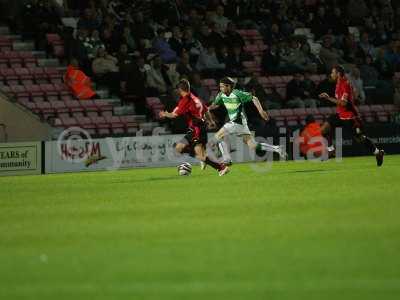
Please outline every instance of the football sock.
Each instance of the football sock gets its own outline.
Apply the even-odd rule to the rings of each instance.
[[[222,169],[223,166],[224,165],[211,160],[207,157],[206,158],[205,163],[209,165],[213,168],[219,171],[220,170]]]
[[[266,143],[258,143],[256,147],[256,150],[259,151],[261,150],[271,152],[279,152],[280,150],[280,146],[271,145]]]
[[[228,145],[223,141],[219,141],[218,144],[218,146],[223,158],[223,162],[224,161],[226,162],[231,161],[231,157],[229,152]]]

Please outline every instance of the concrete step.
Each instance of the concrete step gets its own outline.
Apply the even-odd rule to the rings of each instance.
[[[34,56],[39,59],[46,59],[46,52],[44,51],[39,51],[33,50],[35,51],[31,51]]]
[[[13,42],[13,50],[16,51],[33,51],[35,48],[35,46],[33,42]]]
[[[116,98],[105,98],[101,97],[100,100],[105,100],[110,104],[116,107],[120,106],[120,103],[121,105],[120,99]]]
[[[130,115],[135,114],[135,111],[134,106],[122,105],[124,106],[120,106],[114,107],[114,114],[119,116],[126,115]]]
[[[38,65],[42,67],[59,67],[59,63],[58,59],[38,59]]]

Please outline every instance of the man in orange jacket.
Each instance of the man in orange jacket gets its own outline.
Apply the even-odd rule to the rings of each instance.
[[[74,96],[80,100],[91,99],[98,97],[92,87],[92,83],[90,79],[84,72],[79,69],[79,62],[75,59],[71,59],[70,63],[67,68],[66,74],[64,76],[64,80],[65,84],[69,87]]]
[[[323,142],[323,138],[320,125],[321,124],[317,123],[312,115],[308,115],[306,118],[306,125],[302,130],[300,134],[299,147],[300,145],[300,153],[306,157],[311,154],[315,157],[320,157],[326,153],[327,149]]]

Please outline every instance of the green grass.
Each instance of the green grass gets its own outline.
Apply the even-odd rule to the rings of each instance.
[[[233,165],[231,174],[220,178],[209,168],[203,173],[196,166],[191,177],[178,177],[175,168],[129,170],[125,171],[0,178],[0,299],[233,299],[341,299],[400,299],[400,156],[387,156],[383,168],[377,168],[373,157],[349,158],[340,163],[333,161],[322,163],[276,163],[269,172],[257,174],[249,164]]]

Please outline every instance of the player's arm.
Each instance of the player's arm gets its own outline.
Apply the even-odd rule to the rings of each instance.
[[[205,118],[207,123],[208,123],[208,127],[211,129],[216,128],[216,122],[214,117],[212,113],[208,110],[207,111],[205,114]]]
[[[177,117],[179,117],[177,116],[179,115],[174,112],[160,111],[159,113],[159,117],[162,118],[166,118],[173,119]]]
[[[269,115],[268,114],[263,108],[258,98],[254,96],[253,95],[252,100],[253,104],[255,105],[261,117],[266,121],[270,120],[269,119]]]
[[[337,105],[344,106],[347,104],[348,100],[348,95],[346,92],[343,96],[342,99],[338,99],[334,97],[330,97],[327,93],[321,93],[319,96],[319,98],[327,100]]]

